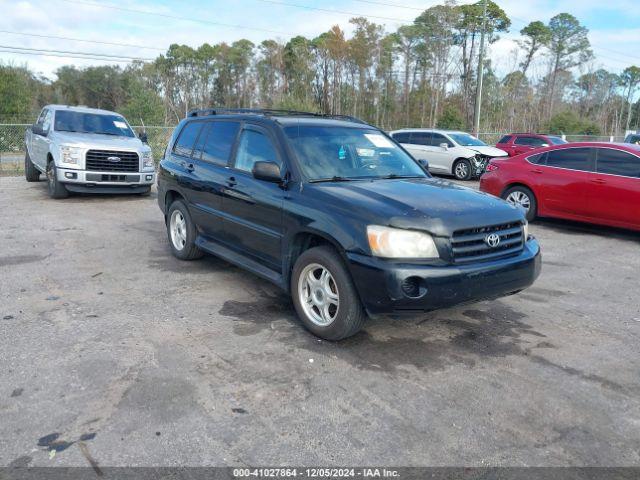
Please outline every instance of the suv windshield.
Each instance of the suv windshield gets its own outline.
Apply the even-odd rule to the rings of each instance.
[[[461,146],[488,146],[483,142],[470,134],[464,133],[449,133],[448,135],[458,144]]]
[[[376,130],[358,128],[314,126],[293,126],[283,128],[292,145],[304,174],[311,180],[340,180],[407,177],[428,177],[421,167],[393,141]]]
[[[135,135],[123,117],[118,115],[98,114],[60,110],[55,112],[54,130],[58,131],[101,134],[117,136],[134,137]]]
[[[569,143],[560,137],[554,136],[548,136],[549,141],[554,145],[559,145]]]

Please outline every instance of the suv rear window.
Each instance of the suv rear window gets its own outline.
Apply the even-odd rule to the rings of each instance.
[[[543,146],[546,142],[542,139],[536,137],[526,136],[518,136],[513,144],[519,145],[539,147]]]
[[[190,157],[193,151],[196,140],[203,124],[202,122],[188,122],[183,128],[173,148],[173,152],[178,155]]]
[[[202,149],[201,156],[202,160],[219,165],[226,166],[228,163],[238,130],[240,125],[238,122],[222,121],[215,121],[213,122],[208,122],[201,136],[205,138],[204,142],[200,141],[198,142]]]
[[[410,143],[410,138],[411,134],[408,132],[398,132],[400,133],[395,133],[391,136],[396,142],[401,143]]]

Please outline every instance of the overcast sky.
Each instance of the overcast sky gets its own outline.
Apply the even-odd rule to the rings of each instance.
[[[144,0],[0,0],[0,50],[16,47],[65,51],[77,51],[148,58],[154,58],[172,43],[183,43],[195,47],[203,43],[232,42],[241,38],[247,38],[257,43],[267,38],[286,40],[295,35],[316,36],[337,23],[350,34],[349,18],[357,14],[384,25],[389,33],[400,25],[411,22],[424,8],[443,2],[408,0],[167,0],[154,1]],[[498,73],[503,74],[514,69],[519,60],[514,53],[519,30],[532,20],[548,21],[556,13],[567,12],[575,15],[588,29],[596,60],[589,68],[604,67],[616,73],[633,64],[640,65],[640,9],[636,0],[498,0],[512,21],[511,31],[490,47],[490,55]],[[113,62],[0,52],[1,62],[24,65],[53,79],[53,72],[62,65],[86,66]],[[68,40],[37,37],[31,34],[45,35],[137,45],[146,48],[114,46]],[[547,67],[540,60],[533,68],[533,74],[542,74]],[[300,8],[295,5],[330,10],[334,12]],[[132,13],[132,9],[158,14]],[[177,16],[185,19],[167,18],[159,15]],[[199,19],[200,23],[186,19]]]

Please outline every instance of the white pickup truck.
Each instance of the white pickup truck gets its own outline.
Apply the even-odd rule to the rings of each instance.
[[[47,176],[49,195],[53,198],[64,198],[71,192],[94,193],[127,193],[148,194],[155,179],[155,166],[151,150],[144,134],[138,138],[124,117],[114,112],[96,109],[58,105],[48,105],[43,108],[35,124],[26,130],[25,137],[25,175],[28,182],[38,182],[42,172]]]

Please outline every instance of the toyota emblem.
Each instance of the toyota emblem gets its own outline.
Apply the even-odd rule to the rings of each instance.
[[[485,242],[488,246],[492,248],[496,248],[500,243],[500,237],[497,233],[493,233],[488,235],[485,237]]]

